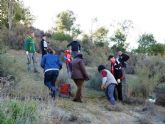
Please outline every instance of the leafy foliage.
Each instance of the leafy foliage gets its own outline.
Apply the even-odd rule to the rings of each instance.
[[[76,19],[74,16],[74,13],[72,11],[66,10],[68,11],[63,11],[57,15],[57,19],[56,26],[57,24],[56,29],[56,31],[61,32],[70,31],[72,26],[73,26],[74,23]]]
[[[104,27],[101,27],[99,28],[94,32],[93,36],[93,40],[96,42],[105,42],[107,37],[108,31],[109,30]]]
[[[142,34],[139,38],[138,42],[139,44],[137,51],[139,53],[149,53],[150,51],[150,47],[154,45],[156,42],[155,38],[154,38],[153,34]]]
[[[11,17],[12,15],[12,21],[13,25],[15,25],[19,23],[19,24],[22,23],[27,25],[31,24],[31,23],[33,19],[33,17],[30,12],[29,9],[25,8],[21,2],[16,0],[9,1],[7,0],[1,0],[0,3],[1,3],[0,6],[0,27],[4,27],[2,26],[8,27],[8,23],[9,9],[9,5],[11,5],[11,9],[12,7],[10,14]],[[11,4],[8,3],[11,2]]]
[[[126,51],[126,48],[127,44],[125,43],[126,39],[126,35],[123,33],[125,32],[123,32],[119,29],[115,32],[114,36],[113,36],[110,38],[112,42],[116,43],[112,46],[112,47],[115,52],[119,51],[117,50]]]
[[[62,32],[55,32],[54,34],[53,32],[52,38],[53,40],[58,41],[71,41],[72,39],[72,37],[68,34],[66,34]]]

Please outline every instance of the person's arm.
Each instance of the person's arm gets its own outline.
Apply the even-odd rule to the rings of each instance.
[[[128,55],[123,53],[122,55],[122,59],[123,61],[127,61],[129,58],[129,56]]]
[[[72,42],[68,44],[67,47],[67,48],[71,46]]]
[[[107,73],[104,69],[101,73],[102,79],[102,83],[101,88],[102,90],[106,88],[105,87],[107,80]]]
[[[80,68],[84,76],[88,81],[89,77],[86,71],[84,62],[83,61],[82,59],[80,62]]]

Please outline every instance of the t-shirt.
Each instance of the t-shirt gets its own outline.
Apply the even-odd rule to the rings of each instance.
[[[105,86],[103,87],[107,87],[109,84],[114,83],[112,84],[117,84],[117,81],[116,80],[110,71],[106,69],[104,69],[104,71],[103,69],[101,73],[102,77],[102,84]]]

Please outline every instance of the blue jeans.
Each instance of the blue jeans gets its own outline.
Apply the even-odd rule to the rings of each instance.
[[[58,76],[59,72],[58,70],[51,70],[46,72],[45,71],[44,80],[44,84],[50,89],[54,96],[56,94],[56,90],[55,83]]]
[[[116,85],[114,84],[110,84],[106,89],[105,94],[109,102],[113,105],[115,105],[114,91]]]

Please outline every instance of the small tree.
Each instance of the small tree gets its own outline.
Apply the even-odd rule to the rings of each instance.
[[[126,39],[126,35],[119,29],[115,32],[114,36],[113,36],[110,38],[112,42],[113,41],[115,43],[112,47],[114,51],[115,52],[119,50],[126,51],[126,48],[127,44],[125,43]]]
[[[138,44],[139,42],[138,49],[136,51],[139,53],[148,53],[152,51],[150,51],[151,49],[150,50],[151,46],[152,46],[156,44],[156,41],[153,35],[154,34],[143,34],[139,37]]]
[[[156,55],[160,54],[161,55],[165,55],[165,45],[160,43],[156,43],[158,44],[154,44],[149,47],[150,54],[152,55]]]
[[[93,35],[93,39],[96,44],[97,45],[103,47],[105,42],[107,41],[108,28],[107,30],[106,28],[102,26],[103,27],[98,28],[94,33]]]
[[[56,27],[56,31],[59,32],[70,32],[72,27],[73,26],[76,19],[73,12],[68,10],[67,11],[63,11],[57,15]]]

